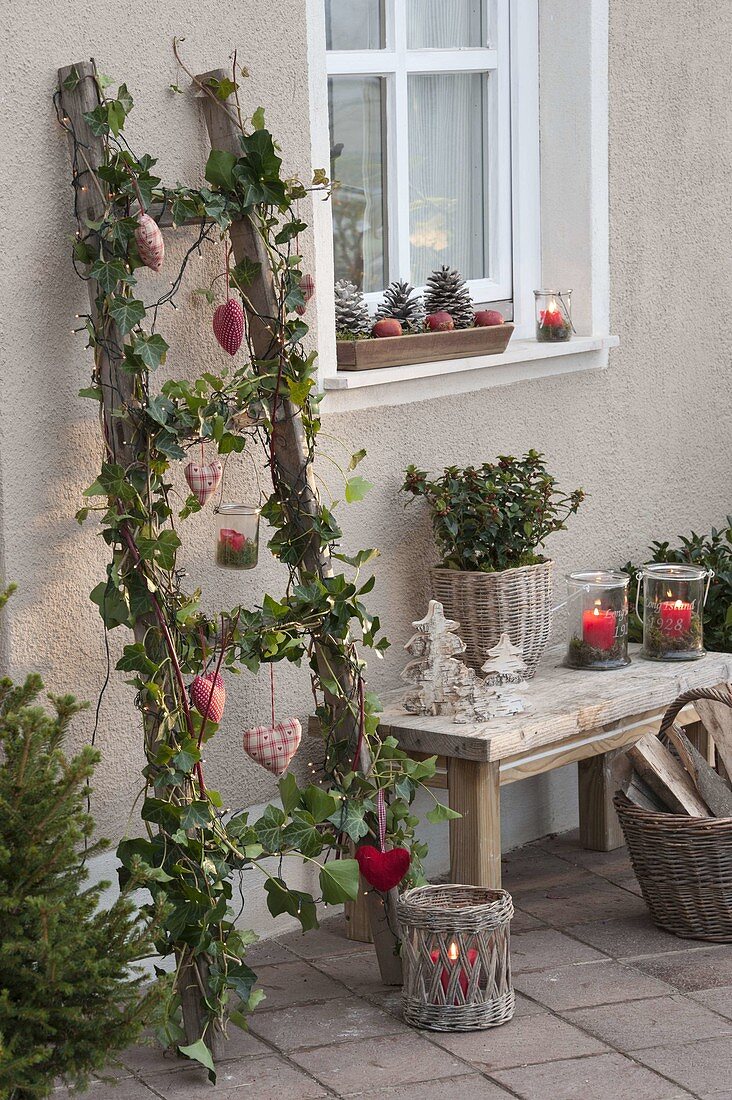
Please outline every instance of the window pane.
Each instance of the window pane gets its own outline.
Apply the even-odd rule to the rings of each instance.
[[[381,77],[336,76],[329,79],[329,105],[331,148],[331,178],[340,182],[332,195],[333,214],[335,277],[349,279],[366,292],[381,291],[386,284],[386,227],[384,174],[385,166],[383,113],[384,81]]]
[[[485,97],[489,76],[482,74],[443,74],[410,75],[409,80],[409,150],[411,275],[414,285],[423,285],[431,271],[442,264],[454,265],[467,280],[486,277],[488,202],[484,151],[487,147]]]
[[[363,50],[383,48],[383,0],[325,0],[327,50]]]
[[[409,49],[480,47],[486,44],[483,37],[482,14],[484,0],[407,0],[407,32]]]

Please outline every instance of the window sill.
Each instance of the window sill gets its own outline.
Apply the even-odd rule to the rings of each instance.
[[[534,339],[512,340],[506,351],[500,354],[351,372],[342,372],[322,379],[323,412],[334,412],[385,405],[400,404],[509,384],[518,381],[563,374],[583,370],[602,369],[607,366],[609,349],[618,345],[619,337],[611,336],[577,336],[565,344],[540,344]]]

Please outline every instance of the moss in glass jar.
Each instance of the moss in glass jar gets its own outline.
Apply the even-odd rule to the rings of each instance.
[[[562,342],[570,339],[572,328],[570,322],[558,311],[551,312],[547,311],[540,311],[540,318],[537,322],[536,331],[536,338],[538,342]]]
[[[702,655],[702,622],[701,617],[697,612],[693,612],[688,630],[670,632],[662,629],[658,623],[654,622],[646,627],[644,638],[643,652],[645,656],[658,659],[669,657],[673,659],[674,654],[678,655],[687,654]]]
[[[610,649],[601,649],[592,646],[576,634],[570,639],[567,660],[567,666],[574,668],[600,668],[624,665],[628,663],[624,649],[623,639],[618,639]]]
[[[241,569],[250,569],[256,566],[258,559],[258,546],[256,540],[248,539],[240,532],[233,529],[222,529],[219,534],[216,551],[216,560],[219,565],[230,568]]]

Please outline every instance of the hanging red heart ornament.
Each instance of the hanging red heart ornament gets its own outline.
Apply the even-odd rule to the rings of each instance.
[[[315,282],[313,276],[309,274],[305,274],[300,283],[300,289],[304,299],[304,303],[295,307],[298,315],[302,316],[306,311],[308,305],[314,295],[315,289]]]
[[[196,463],[192,461],[187,464],[184,470],[184,474],[189,487],[201,506],[205,505],[207,501],[219,486],[223,473],[223,468],[220,461],[216,460],[207,464]]]
[[[223,716],[226,698],[226,692],[223,678],[217,674],[210,673],[202,676],[196,676],[191,685],[190,692],[192,703],[203,717],[218,724]]]
[[[356,849],[355,856],[364,879],[375,889],[385,893],[397,886],[402,880],[408,871],[411,860],[411,854],[406,848],[396,847],[386,851],[382,851],[371,845],[361,845]]]
[[[249,756],[276,776],[280,776],[286,771],[300,744],[302,733],[301,724],[297,718],[291,718],[281,722],[266,726],[260,726],[249,729],[243,735],[243,748]]]
[[[244,314],[241,304],[237,299],[229,298],[225,303],[218,306],[213,317],[213,331],[220,346],[231,355],[236,354],[242,343],[244,332]]]
[[[144,265],[157,273],[161,270],[164,259],[164,242],[162,234],[154,219],[144,213],[139,213],[137,219],[137,226],[135,230],[135,240],[139,256]]]

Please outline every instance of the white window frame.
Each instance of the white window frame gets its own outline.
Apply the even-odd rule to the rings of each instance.
[[[490,47],[408,50],[407,0],[386,0],[384,7],[384,49],[326,51],[326,76],[380,76],[385,82],[386,163],[387,255],[388,282],[398,279],[411,280],[409,174],[408,77],[413,74],[462,73],[496,74],[488,89],[486,129],[491,143],[486,175],[488,199],[488,269],[495,277],[469,280],[468,286],[475,303],[497,303],[511,300],[513,295],[512,271],[511,190],[511,121],[510,0],[480,0],[484,33],[487,42],[491,27],[495,29],[495,44]],[[383,289],[366,295],[366,302],[374,309],[383,294]]]

